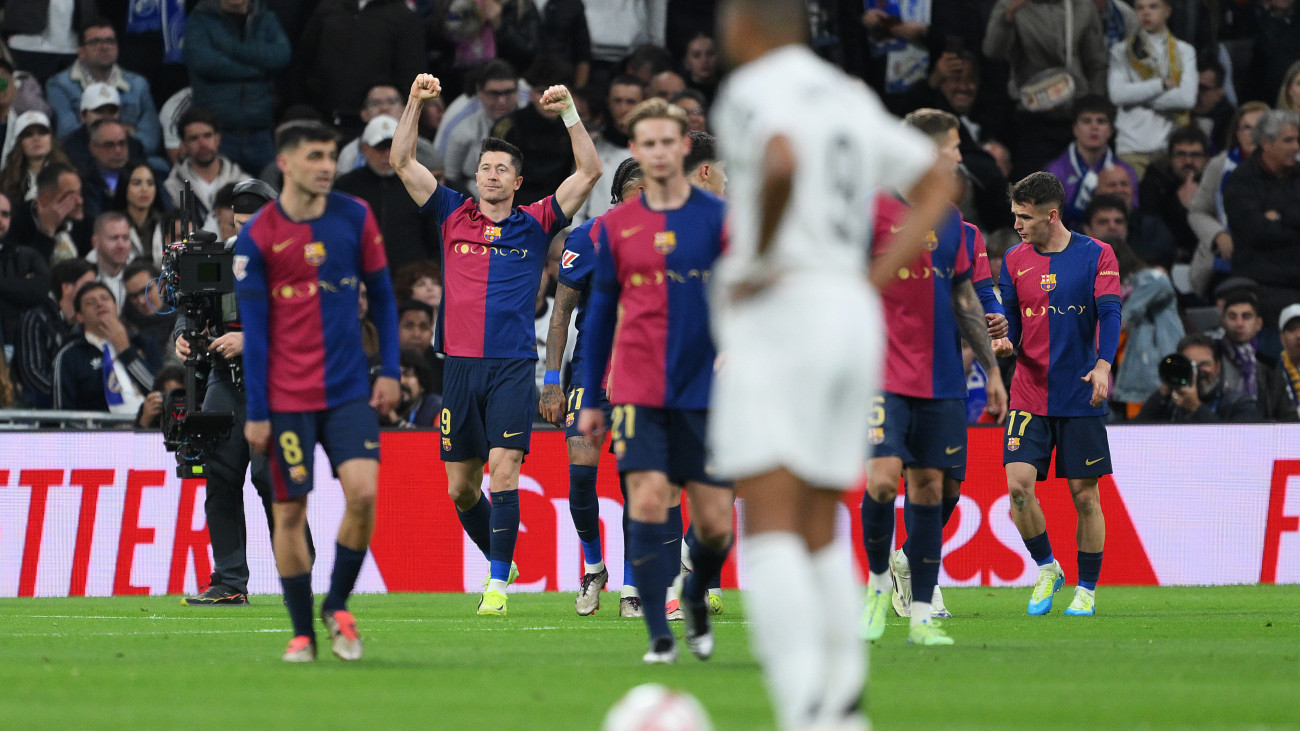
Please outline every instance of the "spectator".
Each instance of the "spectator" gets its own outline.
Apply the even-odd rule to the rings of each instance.
[[[1090,203],[1085,216],[1084,234],[1111,245],[1116,254],[1121,278],[1123,349],[1117,359],[1117,368],[1111,400],[1126,409],[1123,419],[1135,417],[1144,401],[1159,384],[1158,365],[1164,355],[1175,350],[1184,330],[1177,306],[1177,296],[1168,273],[1157,267],[1149,266],[1136,255],[1128,243],[1127,207],[1124,200],[1114,195],[1098,194]]]
[[[366,90],[380,81],[409,80],[425,70],[426,54],[424,26],[403,0],[374,0],[361,4],[354,0],[324,0],[315,9],[297,46],[296,59],[305,100],[312,104],[348,136],[356,136],[364,126],[355,111],[362,106]]]
[[[393,278],[395,296],[399,305],[409,300],[420,301],[430,306],[434,313],[433,320],[436,321],[442,298],[441,269],[434,262],[428,261],[411,262],[398,268]]]
[[[635,63],[641,66],[649,66],[647,60],[652,56],[659,60],[653,62],[654,69],[642,77],[641,85],[647,83],[653,74],[672,67],[673,58],[663,49],[666,16],[659,4],[642,0],[610,0],[603,2],[585,2],[585,15],[589,32],[593,63],[593,81],[597,88],[602,88],[611,77],[626,72],[627,66]]]
[[[984,56],[1009,62],[1011,66],[1012,98],[1016,102],[1013,159],[1017,167],[1016,178],[1040,168],[1071,141],[1070,97],[1038,97],[1028,108],[1025,101],[1036,82],[1053,80],[1063,72],[1068,72],[1074,88],[1074,99],[1089,94],[1105,94],[1108,59],[1096,3],[1089,0],[1057,0],[1050,2],[1029,2],[1025,0],[997,0],[990,16],[983,44]]]
[[[1186,335],[1178,344],[1177,352],[1192,361],[1194,377],[1188,386],[1175,387],[1162,383],[1143,405],[1135,421],[1153,423],[1165,422],[1184,423],[1233,423],[1262,421],[1261,416],[1253,398],[1226,386],[1220,378],[1222,363],[1213,341],[1202,335]]]
[[[1197,236],[1197,248],[1192,259],[1189,276],[1193,291],[1206,297],[1213,286],[1230,272],[1233,249],[1233,239],[1227,228],[1227,219],[1223,204],[1223,191],[1227,180],[1242,160],[1251,158],[1255,148],[1253,129],[1259,117],[1270,108],[1262,102],[1245,103],[1237,110],[1229,124],[1227,132],[1228,148],[1211,159],[1207,165],[1196,195],[1189,206],[1189,225]]]
[[[94,125],[100,121],[120,119],[121,100],[115,88],[103,83],[96,83],[87,88],[82,97],[80,117],[83,123],[61,139],[70,162],[79,170],[88,170],[93,162],[91,147],[91,131]],[[127,156],[132,159],[147,159],[147,154],[141,141],[128,134],[127,143]],[[163,170],[167,169],[162,160],[150,158],[150,162]]]
[[[1227,133],[1235,111],[1233,104],[1228,100],[1225,89],[1226,72],[1222,64],[1210,53],[1204,53],[1198,60],[1198,91],[1196,104],[1193,110],[1193,122],[1209,139],[1211,152],[1216,154],[1230,146]]]
[[[228,183],[237,183],[249,177],[237,164],[219,153],[222,136],[217,118],[209,111],[197,106],[191,106],[180,119],[178,126],[182,139],[182,160],[174,167],[164,183],[164,188],[172,200],[179,202],[186,180],[192,186],[197,213],[204,219],[203,229],[218,231],[215,218],[212,214],[217,191]]]
[[[692,88],[689,88],[673,96],[669,101],[683,109],[686,113],[688,122],[688,129],[691,131],[706,132],[708,127],[707,112],[706,113],[707,104],[704,94]]]
[[[8,43],[15,61],[19,67],[29,70],[41,85],[61,69],[76,60],[78,49],[77,27],[99,14],[95,0],[9,0],[6,4],[1,32],[8,37]]]
[[[421,301],[412,299],[400,304],[398,308],[399,324],[399,343],[402,350],[410,350],[419,353],[430,370],[430,377],[426,392],[442,395],[443,390],[443,380],[445,361],[445,355],[435,350],[432,345],[434,323],[437,318],[437,309]]]
[[[1223,338],[1217,343],[1223,362],[1223,381],[1230,388],[1255,398],[1260,413],[1265,420],[1296,420],[1286,389],[1274,359],[1258,351],[1258,335],[1263,326],[1259,302],[1254,293],[1247,289],[1236,289],[1225,296],[1222,311]]]
[[[78,108],[84,109],[83,93],[96,83],[103,83],[114,89],[120,98],[120,119],[127,127],[130,134],[140,140],[149,155],[160,155],[161,135],[157,110],[147,81],[143,76],[121,68],[118,64],[118,48],[116,32],[109,21],[100,19],[81,26],[77,50],[78,60],[67,69],[51,77],[46,85],[47,99],[54,110],[57,133],[62,137],[72,133],[78,126]]]
[[[703,107],[707,108],[712,102],[718,88],[718,73],[716,45],[712,37],[705,33],[699,32],[688,42],[682,62],[682,67],[688,87],[701,93],[704,97]]]
[[[446,17],[442,30],[455,44],[454,65],[459,68],[473,67],[496,58],[504,60],[517,68],[525,68],[531,64],[539,48],[541,19],[533,0],[486,0],[482,2],[462,0],[444,0],[441,4],[447,8],[441,12],[435,10],[435,17]]]
[[[30,111],[18,116],[13,125],[16,142],[5,158],[4,165],[0,172],[0,191],[12,201],[20,205],[36,198],[36,179],[40,171],[49,163],[71,165],[61,145],[53,136],[49,117],[42,112]]]
[[[1300,61],[1296,61],[1287,71],[1283,82],[1278,92],[1275,108],[1277,109],[1300,113]]]
[[[53,266],[50,273],[50,287],[46,299],[40,304],[27,310],[22,317],[20,327],[21,339],[17,352],[15,371],[23,389],[24,399],[35,408],[51,408],[53,395],[53,363],[55,355],[71,337],[76,323],[74,304],[75,293],[83,286],[94,281],[94,266],[82,259],[69,259]]]
[[[146,163],[139,161],[127,164],[108,209],[126,214],[130,224],[130,235],[133,258],[147,262],[161,263],[163,243],[162,220],[167,208],[163,203],[164,193],[156,172]]]
[[[140,406],[134,426],[139,429],[152,430],[159,430],[161,426],[161,417],[163,409],[165,395],[174,390],[184,389],[185,369],[178,365],[169,365],[159,370],[154,379],[152,387]]]
[[[8,409],[14,407],[16,400],[16,391],[13,380],[11,376],[9,366],[4,358],[0,358],[0,409]]]
[[[686,83],[682,77],[674,71],[666,70],[656,74],[651,78],[647,90],[647,98],[656,97],[668,100],[686,89]]]
[[[1110,99],[1120,108],[1115,120],[1117,153],[1141,176],[1154,153],[1164,148],[1172,129],[1186,123],[1197,96],[1196,50],[1189,44],[1176,39],[1166,26],[1172,10],[1172,0],[1137,0],[1135,6],[1141,30],[1125,41],[1111,48],[1108,80]]]
[[[129,144],[126,126],[116,119],[104,119],[93,123],[90,132],[90,161],[78,171],[82,174],[84,210],[86,217],[94,219],[110,206],[127,164]]]
[[[417,142],[417,161],[421,153],[422,143],[434,144],[438,133],[441,129],[446,107],[442,96],[433,99],[427,100],[423,109],[419,125],[419,138]],[[440,155],[437,160],[441,160]]]
[[[29,112],[39,113],[45,116],[48,124],[49,105],[45,101],[44,96],[39,84],[30,74],[16,71],[3,53],[3,45],[0,41],[0,140],[3,140],[3,157],[7,157],[18,141],[18,119]]]
[[[177,126],[180,117],[192,104],[192,88],[187,86],[178,91],[165,101],[159,112],[160,124],[162,132],[164,152],[169,163],[174,165],[179,158],[181,141]]]
[[[1188,222],[1189,205],[1199,189],[1200,180],[1208,160],[1208,140],[1196,125],[1177,128],[1169,137],[1166,155],[1153,161],[1142,180],[1139,197],[1144,213],[1161,219],[1173,235],[1178,250],[1176,261],[1189,262],[1195,249],[1196,237]]]
[[[510,142],[520,149],[527,164],[528,171],[514,197],[518,205],[529,205],[551,195],[574,169],[574,158],[567,129],[558,115],[542,108],[541,99],[547,89],[555,85],[571,86],[573,70],[566,61],[557,57],[539,56],[523,76],[530,87],[530,103],[526,106],[510,112],[492,128],[491,136]]]
[[[126,266],[122,279],[125,285],[126,305],[122,309],[122,318],[132,332],[138,332],[145,342],[145,352],[152,362],[157,362],[165,358],[174,359],[172,332],[178,313],[162,302],[158,285],[159,270],[148,262],[136,261]]]
[[[381,416],[381,422],[386,426],[431,428],[438,425],[443,403],[441,395],[433,392],[433,373],[420,351],[403,349],[400,358],[402,373],[400,381],[401,400],[388,414]]]
[[[1297,154],[1300,150],[1300,116],[1290,111],[1270,111],[1261,115],[1253,132],[1256,145],[1255,153],[1235,170],[1224,187],[1224,206],[1233,240],[1232,269],[1234,274],[1256,281],[1263,315],[1271,319],[1285,306],[1300,299],[1300,172],[1297,168]]]
[[[1128,239],[1135,253],[1144,261],[1154,266],[1159,266],[1169,271],[1177,255],[1177,246],[1171,233],[1160,219],[1146,214],[1136,205],[1136,197],[1131,178],[1125,170],[1117,166],[1104,169],[1098,174],[1097,195],[1106,194],[1117,195],[1128,204]]]
[[[31,246],[52,264],[85,255],[90,249],[90,225],[84,215],[81,178],[73,168],[58,163],[47,165],[37,177],[37,197],[26,204],[15,206],[10,238],[15,243]]]
[[[77,291],[73,304],[80,330],[56,355],[54,361],[54,408],[64,410],[105,411],[117,414],[137,414],[154,380],[153,370],[146,361],[143,341],[138,334],[130,335],[118,315],[118,304],[108,286],[101,282],[90,282]]]
[[[386,82],[372,86],[366,93],[365,103],[359,113],[360,119],[366,124],[381,115],[387,115],[395,119],[400,117],[406,103],[398,89]],[[366,165],[366,159],[360,154],[361,136],[347,143],[339,152],[337,169],[339,177]],[[431,170],[444,169],[444,164],[433,143],[422,137],[417,140],[417,160]]]
[[[1076,101],[1074,109],[1073,139],[1062,155],[1049,163],[1044,169],[1063,182],[1066,200],[1062,216],[1067,227],[1074,227],[1082,222],[1085,209],[1097,189],[1098,181],[1102,171],[1109,168],[1118,168],[1126,174],[1130,183],[1129,199],[1132,190],[1138,186],[1138,176],[1128,165],[1114,155],[1110,147],[1110,142],[1114,132],[1113,122],[1116,114],[1116,108],[1107,97],[1100,95],[1085,95]]]
[[[290,44],[275,15],[251,0],[204,0],[186,17],[184,50],[190,76],[193,104],[213,111],[222,130],[221,153],[244,169],[257,171],[275,158],[271,132],[274,122],[273,111],[274,73],[287,66],[291,58]]]
[[[647,87],[655,76],[674,67],[673,58],[661,45],[653,44],[641,44],[634,48],[627,57],[623,65],[623,73],[633,76],[640,80],[643,87]]]
[[[8,241],[12,210],[11,201],[0,193],[0,336],[0,342],[4,347],[3,359],[10,357],[19,340],[21,319],[24,312],[42,303],[49,288],[49,267],[44,257],[32,248],[14,244]]]
[[[613,78],[608,92],[603,117],[603,127],[594,141],[605,171],[614,171],[626,159],[630,158],[629,141],[624,123],[631,110],[645,98],[644,88],[635,76],[623,75]],[[612,174],[605,174],[597,181],[583,207],[574,218],[574,225],[601,214],[612,208],[611,183]]]
[[[1284,308],[1279,318],[1279,329],[1283,348],[1279,366],[1279,370],[1282,382],[1298,417],[1300,417],[1300,302]]]
[[[592,45],[582,0],[548,0],[539,4],[541,19],[539,35],[539,53],[562,57],[574,67],[574,88],[585,88],[590,81],[592,53]]]
[[[361,198],[370,206],[380,227],[390,270],[395,270],[410,262],[428,260],[439,261],[441,257],[441,231],[434,217],[420,215],[420,206],[413,201],[396,175],[389,160],[392,141],[398,122],[393,116],[381,115],[369,120],[361,138],[360,149],[365,165],[340,177],[335,186],[338,190]]]
[[[85,259],[96,266],[96,280],[107,286],[119,308],[119,312],[126,307],[126,286],[124,280],[125,267],[132,259],[129,221],[124,214],[110,211],[102,214],[94,220],[94,232],[92,236],[92,250]]]
[[[1294,0],[1265,0],[1257,17],[1258,27],[1254,40],[1253,53],[1244,78],[1247,82],[1246,87],[1248,99],[1271,102],[1283,85],[1287,69],[1300,58],[1300,8]]]
[[[220,241],[226,241],[237,235],[238,229],[235,223],[233,206],[234,190],[237,184],[233,182],[228,182],[219,189],[214,198],[212,216],[216,224],[216,232]]]
[[[449,133],[444,161],[448,183],[476,198],[478,194],[475,179],[480,144],[490,133],[495,124],[515,108],[519,88],[515,70],[505,61],[493,60],[484,67],[477,83],[477,95],[482,106],[478,111]]]

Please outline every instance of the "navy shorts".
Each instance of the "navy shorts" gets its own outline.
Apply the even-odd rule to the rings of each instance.
[[[604,389],[597,389],[593,391],[585,388],[573,387],[568,392],[564,425],[566,439],[584,436],[579,429],[579,411],[584,408],[597,408],[601,409],[605,419],[605,423],[609,425],[612,419],[611,406],[608,401]]]
[[[899,457],[905,467],[943,469],[964,467],[966,460],[967,437],[965,399],[927,399],[886,393],[873,401],[870,436],[873,452],[871,457]]]
[[[272,438],[270,463],[274,498],[279,503],[306,495],[314,486],[314,455],[317,442],[323,446],[336,476],[340,465],[352,459],[379,459],[379,421],[376,412],[370,407],[366,398],[359,398],[328,410],[308,412],[273,412],[270,417]]]
[[[665,473],[671,483],[683,486],[690,481],[730,488],[730,483],[715,478],[707,471],[706,434],[707,410],[665,409],[624,404],[613,406],[609,430],[612,442],[611,450],[618,460],[620,474],[635,471],[656,471]]]
[[[448,356],[445,361],[443,379],[443,408],[441,418],[441,459],[445,462],[457,462],[473,459],[488,460],[490,448],[502,447],[529,451],[532,425],[537,403],[534,360],[521,358],[469,358]]]
[[[1037,481],[1046,480],[1053,449],[1056,451],[1056,477],[1068,479],[1090,478],[1113,473],[1104,416],[1058,417],[1033,415],[1028,412],[1013,410],[1008,415],[1003,463],[1021,462],[1033,465],[1037,471]]]

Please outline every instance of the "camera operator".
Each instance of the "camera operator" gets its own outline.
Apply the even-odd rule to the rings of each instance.
[[[214,564],[209,586],[199,594],[182,600],[188,606],[246,605],[249,571],[246,554],[247,533],[242,490],[250,463],[250,451],[244,436],[246,401],[243,385],[236,378],[243,350],[244,336],[238,326],[238,315],[233,294],[222,299],[221,321],[205,323],[210,332],[220,330],[224,333],[212,339],[208,348],[214,357],[202,406],[203,411],[232,412],[236,418],[227,438],[215,446],[207,466],[207,485],[204,509],[213,552]],[[263,181],[250,179],[235,185],[233,200],[236,234],[260,207],[277,197],[274,189]],[[252,480],[264,508],[269,531],[274,534],[271,478],[266,454],[251,453]],[[181,314],[173,330],[176,356],[184,360],[190,355],[190,344],[182,334],[189,325]],[[306,541],[314,559],[314,549],[308,527]],[[233,237],[226,245],[233,246]]]
[[[1159,367],[1161,385],[1144,404],[1135,421],[1153,423],[1167,422],[1178,423],[1214,423],[1263,421],[1254,399],[1248,395],[1225,387],[1221,377],[1222,365],[1219,353],[1213,340],[1203,335],[1194,334],[1186,336],[1179,341],[1176,353],[1166,357]]]

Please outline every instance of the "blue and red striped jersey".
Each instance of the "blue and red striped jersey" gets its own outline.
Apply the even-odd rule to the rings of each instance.
[[[986,247],[982,233],[978,227],[968,222],[963,221],[964,239],[968,257],[972,264],[972,282],[986,314],[1006,314],[994,290],[994,283],[991,273]]]
[[[608,397],[612,403],[676,409],[696,410],[708,408],[716,352],[710,335],[707,290],[714,263],[725,247],[724,204],[720,198],[694,187],[682,208],[666,211],[650,210],[642,195],[611,210],[602,217],[592,291],[585,320],[584,387],[597,389],[609,364]]]
[[[450,356],[486,358],[537,358],[535,320],[536,298],[551,239],[569,223],[553,195],[531,205],[515,208],[508,218],[496,222],[483,215],[474,199],[440,185],[420,209],[423,214],[436,216],[443,234],[443,301],[438,313],[434,347]]]
[[[574,228],[567,237],[561,259],[558,280],[561,284],[581,293],[575,311],[575,326],[577,330],[571,364],[574,381],[578,381],[582,372],[581,360],[585,327],[584,318],[590,296],[590,282],[595,266],[597,243],[599,232],[598,223],[602,217],[595,217]]]
[[[1073,231],[1068,246],[1060,252],[1043,253],[1024,241],[1006,252],[998,282],[1010,329],[1009,338],[1018,348],[1017,364],[1012,381],[1009,407],[1039,415],[1069,417],[1106,414],[1106,406],[1091,407],[1092,386],[1081,379],[1095,367],[1098,358],[1113,363],[1118,341],[1120,317],[1120,279],[1116,256],[1109,245]]]
[[[364,202],[342,193],[330,192],[322,217],[302,222],[290,220],[277,202],[266,205],[246,223],[235,244],[236,289],[245,339],[243,356],[249,420],[269,419],[269,412],[303,412],[324,410],[370,394],[369,366],[363,347],[359,311],[359,286],[366,284],[371,314],[380,336],[383,375],[400,379],[396,307],[382,237],[374,215]]]
[[[965,243],[965,231],[960,214],[954,207],[927,236],[925,250],[909,267],[900,270],[882,295],[888,341],[883,391],[900,395],[930,399],[966,398],[966,376],[961,356],[960,331],[952,305],[953,285],[971,278],[972,268]],[[879,194],[876,199],[874,254],[887,251],[910,207],[892,194]]]

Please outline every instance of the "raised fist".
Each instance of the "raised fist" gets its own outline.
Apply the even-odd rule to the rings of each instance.
[[[573,103],[571,97],[569,90],[563,85],[556,85],[548,88],[543,94],[540,100],[543,108],[548,111],[558,114]]]
[[[436,98],[440,95],[441,87],[439,80],[431,74],[418,74],[412,84],[410,92],[410,97],[422,102],[431,99]]]

